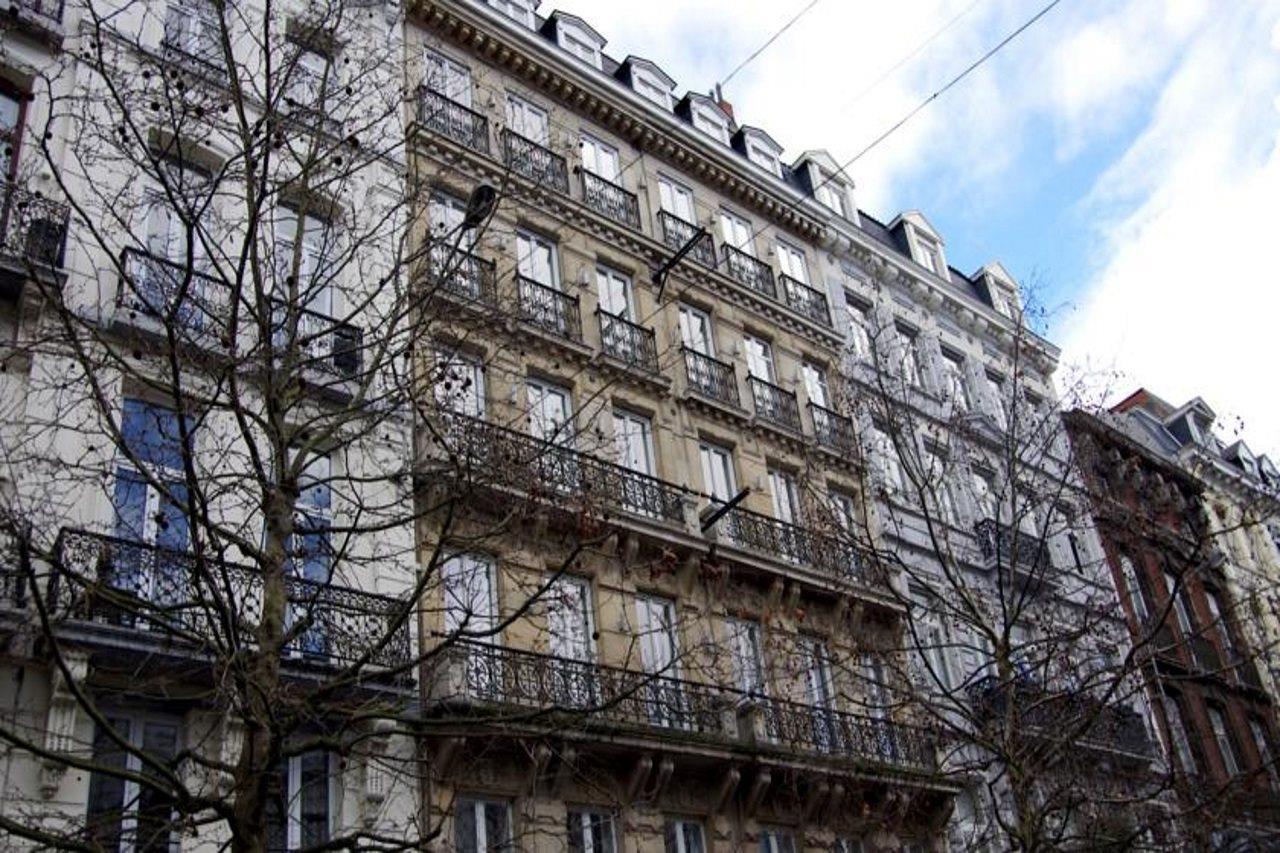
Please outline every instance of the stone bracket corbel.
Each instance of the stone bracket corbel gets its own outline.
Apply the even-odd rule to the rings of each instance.
[[[385,801],[391,784],[390,775],[384,761],[390,745],[391,733],[394,727],[390,720],[379,720],[372,723],[373,732],[366,742],[363,752],[363,782],[364,794],[363,823],[367,829],[372,828]]]

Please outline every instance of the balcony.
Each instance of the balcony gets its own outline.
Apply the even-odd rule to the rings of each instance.
[[[685,490],[654,477],[579,452],[562,444],[545,441],[526,434],[464,415],[450,414],[440,427],[439,436],[453,467],[475,480],[501,487],[522,496],[559,503],[582,502],[599,516],[615,512],[677,524],[685,522]]]
[[[936,737],[925,729],[867,715],[850,713],[777,699],[758,699],[762,733],[769,744],[799,752],[932,772],[937,768]]]
[[[583,199],[587,206],[606,217],[636,230],[640,230],[640,221],[638,200],[636,196],[619,185],[584,169],[581,172]]]
[[[472,253],[446,245],[437,243],[431,247],[428,259],[428,268],[432,285],[440,288],[442,292],[465,301],[475,302],[490,308],[496,308],[498,304],[496,281],[496,264]]]
[[[750,289],[771,299],[777,300],[777,292],[772,269],[768,265],[743,251],[727,244],[722,246],[726,271],[729,276]]]
[[[212,83],[223,86],[229,83],[230,77],[221,42],[221,34],[215,30],[218,25],[214,23],[215,32],[200,32],[194,36],[181,28],[166,33],[160,45],[160,56],[164,62]]]
[[[798,280],[782,274],[780,280],[786,304],[797,313],[817,323],[830,327],[831,320],[826,296],[814,288]]]
[[[578,342],[582,341],[581,317],[578,298],[524,276],[517,274],[516,279],[517,283],[520,319],[563,339]]]
[[[597,309],[603,352],[610,357],[630,366],[657,376],[659,370],[655,335],[654,331],[634,323],[622,317]]]
[[[802,429],[797,399],[795,394],[763,379],[753,376],[748,376],[748,384],[752,394],[755,412],[758,418],[772,425],[794,433],[801,433]]]
[[[278,359],[281,350],[288,350],[292,342],[295,346],[300,367],[305,370],[316,370],[346,380],[355,377],[361,369],[363,342],[362,329],[319,312],[304,308],[294,308],[284,300],[273,298],[272,332]]]
[[[674,250],[679,250],[688,244],[698,230],[698,227],[667,211],[658,211],[658,218],[662,239],[665,245]],[[715,269],[716,261],[713,238],[705,232],[688,254],[689,258],[710,269]]]
[[[19,183],[0,180],[0,256],[7,260],[48,268],[57,268],[62,266],[70,211],[67,206],[36,193]]]
[[[568,174],[565,158],[547,148],[508,129],[502,131],[504,158],[506,163],[514,173],[537,184],[565,195],[569,194]]]
[[[421,87],[419,93],[417,120],[421,126],[437,133],[469,149],[485,155],[490,152],[488,121],[485,116],[427,87]]]
[[[870,568],[865,564],[859,551],[851,544],[841,539],[738,507],[733,507],[721,518],[713,529],[718,541],[757,552],[775,560],[793,565],[813,568],[840,582],[871,583]]]
[[[858,448],[852,420],[829,409],[811,402],[809,408],[814,427],[814,433],[818,445],[831,451],[848,460],[857,458]]]
[[[56,543],[57,562],[48,597],[74,620],[130,629],[192,646],[192,652],[207,651],[210,643],[228,647],[225,631],[229,616],[243,642],[252,638],[262,614],[262,576],[256,569],[234,564],[197,559],[194,555],[80,530],[63,529]],[[293,634],[285,646],[288,657],[315,664],[363,663],[384,669],[405,666],[412,658],[409,619],[400,620],[403,603],[394,598],[298,577],[287,577],[286,588]]]
[[[975,530],[982,558],[992,566],[999,565],[1003,567],[1014,565],[1021,571],[1039,571],[1049,566],[1046,544],[1036,537],[1013,529],[993,519],[983,519],[976,523]]]
[[[706,397],[732,407],[740,407],[739,392],[733,365],[718,360],[711,356],[683,347],[686,375],[689,388]]]
[[[231,292],[222,281],[196,268],[198,264],[175,261],[127,248],[122,254],[122,264],[125,276],[117,293],[117,308],[132,320],[144,318],[160,329],[193,333],[206,332],[216,338],[231,314]]]

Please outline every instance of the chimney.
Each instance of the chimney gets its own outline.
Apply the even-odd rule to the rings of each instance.
[[[712,94],[712,97],[723,112],[725,112],[732,121],[736,124],[736,120],[733,109],[732,104],[726,101],[723,97],[720,84],[717,83]]]

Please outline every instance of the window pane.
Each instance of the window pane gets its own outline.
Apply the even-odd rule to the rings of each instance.
[[[90,839],[105,851],[116,851],[120,849],[121,823],[124,800],[124,781],[118,776],[105,772],[91,774],[88,798],[87,833]],[[94,761],[110,770],[124,771],[126,764],[126,754],[102,728],[98,726],[94,742]],[[109,723],[116,733],[127,740],[130,729],[128,720],[108,719]]]
[[[508,809],[505,803],[491,803],[484,803],[484,821],[486,845],[487,851],[505,851],[511,849],[510,829],[508,818]]]
[[[479,853],[478,846],[476,816],[477,802],[467,799],[460,799],[455,803],[454,820],[455,850],[459,853]]]
[[[329,779],[328,754],[316,750],[300,757],[299,822],[302,848],[323,843],[329,839]]]
[[[138,795],[137,810],[136,853],[147,851],[166,853],[170,848],[174,806],[173,799],[167,791],[148,785],[142,785]],[[178,751],[178,729],[174,724],[149,722],[143,728],[142,749],[152,758],[163,760],[172,758]],[[143,767],[144,775],[154,775]]]

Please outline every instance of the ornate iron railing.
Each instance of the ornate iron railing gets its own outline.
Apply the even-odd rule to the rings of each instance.
[[[225,325],[231,309],[229,289],[218,279],[195,268],[195,264],[175,262],[133,249],[125,249],[122,254],[124,276],[117,293],[117,308],[131,314],[162,320],[173,320],[188,331],[215,331]]]
[[[293,308],[285,300],[273,299],[272,333],[276,348],[287,348],[290,344],[290,328],[296,329],[296,336],[292,339],[298,350],[302,366],[332,373],[342,378],[351,378],[359,372],[362,359],[363,333],[360,328],[350,323],[340,321],[321,313],[304,308]]]
[[[11,4],[18,10],[33,14],[54,22],[61,22],[63,18],[65,0],[10,0]]]
[[[448,453],[463,467],[463,473],[477,480],[502,486],[523,495],[562,502],[569,496],[580,498],[591,508],[603,513],[614,511],[677,523],[684,522],[685,493],[683,489],[652,476],[581,453],[560,443],[550,442],[468,416],[450,414],[440,430]]]
[[[62,266],[70,212],[66,205],[43,196],[18,183],[0,180],[0,255],[21,259],[39,266],[58,267]]]
[[[437,681],[437,699],[452,701],[462,700],[555,713],[581,714],[588,724],[662,730],[664,736],[681,733],[731,738],[735,732],[727,714],[732,701],[730,692],[719,687],[670,677],[504,647],[461,642],[450,651],[449,664],[462,670],[447,673],[450,684]]]
[[[923,728],[869,715],[851,713],[805,704],[775,699],[758,699],[765,737],[772,743],[782,747],[813,754],[845,758],[933,772],[937,766],[937,744],[934,734]]]
[[[698,227],[667,211],[658,211],[658,217],[663,242],[670,248],[678,250],[686,245],[698,231]],[[716,259],[713,239],[710,234],[705,232],[686,256],[711,269],[716,268]]]
[[[541,186],[547,187],[566,195],[569,194],[568,174],[565,158],[547,148],[508,129],[502,131],[505,162],[517,174]]]
[[[430,248],[428,265],[433,284],[453,296],[483,304],[490,307],[497,307],[496,264],[469,252],[439,243]]]
[[[516,274],[520,319],[563,338],[575,341],[582,341],[580,308],[578,298],[524,276]]]
[[[718,360],[711,356],[683,347],[687,381],[691,389],[705,396],[734,407],[740,406],[740,399],[734,366]]]
[[[655,334],[654,331],[597,308],[603,351],[608,355],[632,366],[654,374],[659,372]]]
[[[419,89],[418,110],[418,121],[422,126],[438,133],[472,150],[487,155],[490,151],[488,121],[484,115],[452,100],[442,94],[424,86]]]
[[[217,32],[205,35],[203,44],[192,44],[189,37],[166,33],[160,47],[160,55],[163,61],[212,82],[224,85],[229,82],[230,74],[219,40],[221,36]]]
[[[856,547],[842,539],[734,506],[717,523],[716,528],[730,544],[757,551],[786,563],[811,567],[822,571],[841,581],[870,582],[869,567]]]
[[[750,375],[748,381],[756,414],[761,419],[790,431],[798,433],[802,431],[799,409],[795,393],[786,390],[766,380]]]
[[[777,300],[777,291],[773,271],[768,265],[749,254],[733,246],[726,244],[722,246],[726,270],[731,277],[751,289],[772,299]]]
[[[817,443],[850,459],[854,459],[858,448],[852,420],[836,412],[810,401],[809,407]]]
[[[1005,567],[1016,565],[1023,570],[1038,570],[1047,567],[1048,563],[1047,549],[1044,543],[1036,537],[1014,529],[993,519],[988,518],[978,521],[974,526],[981,554],[984,560],[993,565],[998,564]]]
[[[831,326],[831,320],[826,296],[816,289],[798,280],[784,274],[779,277],[786,304],[796,312],[820,324]]]
[[[581,173],[584,202],[595,211],[613,220],[639,231],[640,225],[638,197],[621,186],[582,168]]]
[[[235,625],[238,641],[252,640],[262,615],[263,577],[256,569],[211,558],[197,559],[195,555],[81,530],[63,529],[56,544],[56,565],[48,597],[71,618],[129,627],[179,639],[208,640],[226,635],[226,625]],[[371,666],[390,668],[405,665],[411,658],[409,621],[400,619],[403,604],[394,598],[300,577],[287,577],[285,583],[292,640],[286,647],[288,655],[315,662],[336,661],[354,662],[368,656]]]

